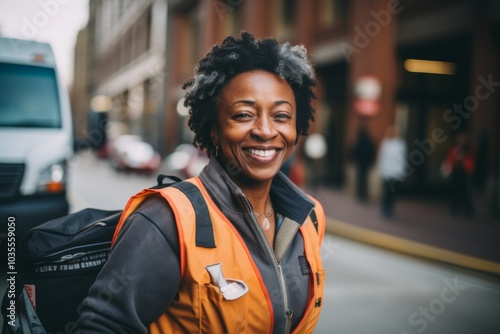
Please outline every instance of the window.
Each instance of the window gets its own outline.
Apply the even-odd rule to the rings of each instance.
[[[11,64],[0,63],[0,100],[0,127],[19,127],[42,128],[61,128],[61,123],[58,89],[56,81],[55,71],[50,68]]]
[[[289,39],[293,34],[293,29],[295,22],[297,4],[297,0],[280,0],[278,4],[279,16],[279,24],[277,28],[277,34],[285,39]]]
[[[329,26],[333,25],[339,21],[339,20],[343,19],[347,16],[347,12],[348,2],[345,0],[320,0],[318,9],[319,11],[318,15],[320,22],[321,26]]]
[[[292,26],[294,22],[295,8],[297,7],[296,0],[284,0],[283,3],[283,16],[284,22],[286,26]]]

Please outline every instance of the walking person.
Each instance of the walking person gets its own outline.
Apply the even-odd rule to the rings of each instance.
[[[444,171],[445,175],[449,175],[451,184],[450,189],[451,209],[453,215],[458,215],[461,211],[469,218],[473,216],[475,210],[472,199],[472,188],[475,163],[475,157],[472,149],[470,146],[464,133],[458,133],[455,139],[455,143],[449,150],[442,167]]]
[[[378,166],[379,172],[383,180],[383,189],[381,205],[381,212],[384,217],[388,218],[392,216],[394,212],[394,208],[397,195],[399,184],[404,179],[403,175],[406,162],[407,151],[405,142],[400,136],[399,129],[396,125],[391,125],[386,130],[385,138],[381,141],[378,157]]]
[[[369,171],[375,160],[376,152],[375,144],[366,127],[363,126],[359,128],[358,135],[352,149],[352,158],[356,166],[356,197],[362,202],[368,201],[368,177]]]
[[[256,40],[250,33],[243,33],[238,37],[229,37],[211,49],[197,64],[193,78],[186,83],[186,105],[190,110],[189,126],[194,132],[194,145],[207,151],[211,159],[200,175],[170,187],[157,190],[147,190],[132,198],[124,211],[109,259],[85,299],[78,325],[81,333],[121,332],[138,333],[313,333],[323,305],[324,270],[322,266],[320,249],[325,227],[324,213],[321,205],[298,188],[279,170],[291,155],[300,135],[306,135],[314,111],[311,105],[315,76],[304,47],[281,43],[271,38]],[[115,281],[118,273],[125,287],[119,291]]]

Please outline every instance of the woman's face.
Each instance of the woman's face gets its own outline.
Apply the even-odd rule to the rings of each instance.
[[[272,179],[292,153],[297,138],[296,123],[296,106],[295,97],[292,89],[286,81],[275,74],[261,70],[255,70],[242,73],[234,77],[220,92],[216,108],[217,112],[217,120],[211,134],[215,145],[219,146],[218,153],[223,163],[234,180],[243,182],[254,181],[264,182]]]

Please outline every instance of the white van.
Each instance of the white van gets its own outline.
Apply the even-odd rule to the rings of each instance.
[[[30,228],[51,219],[68,214],[69,206],[66,195],[67,163],[73,152],[73,139],[71,113],[67,91],[59,79],[54,56],[50,45],[45,43],[0,37],[0,237],[6,237],[7,223],[15,220],[16,236],[20,237]]]

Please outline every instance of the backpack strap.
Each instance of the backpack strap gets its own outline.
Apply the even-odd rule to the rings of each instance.
[[[181,180],[179,177],[172,175],[159,174],[157,177],[157,185],[150,188],[151,189],[161,189],[174,185],[174,184],[182,182],[182,178]],[[165,179],[169,179],[173,181],[174,182],[170,182],[166,183],[164,181]]]
[[[170,187],[175,188],[184,194],[188,199],[190,201],[196,216],[196,245],[200,247],[211,248],[216,248],[212,223],[206,202],[199,188],[193,183],[186,181],[170,183],[163,183],[164,176],[160,181],[160,177],[159,177],[157,186],[146,189],[131,197],[123,211],[113,237],[113,244],[121,229],[126,219],[145,199],[153,194],[161,192],[163,188]]]
[[[196,218],[196,246],[208,248],[216,248],[212,223],[206,202],[199,188],[191,182],[180,182],[171,186],[184,193],[191,203],[195,212]]]
[[[313,223],[314,226],[317,233],[318,233],[318,221],[317,216],[314,209],[313,208],[309,215],[310,218]]]
[[[323,207],[318,200],[317,200],[313,197],[309,195],[308,196],[315,204],[315,206],[309,214],[309,218],[312,222],[316,232],[320,239],[321,244],[324,236],[326,224],[326,220]]]

